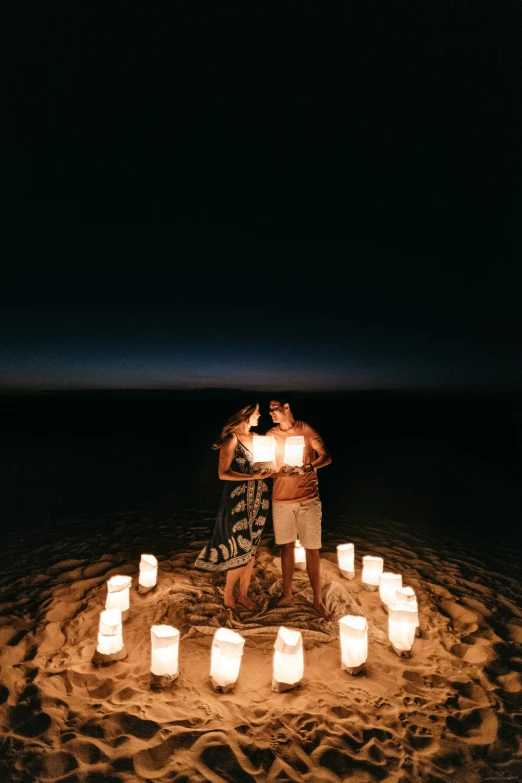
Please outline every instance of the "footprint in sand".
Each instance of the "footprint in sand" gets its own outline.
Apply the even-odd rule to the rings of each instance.
[[[106,724],[109,731],[109,737],[113,731],[116,735],[125,734],[131,735],[141,739],[148,740],[152,738],[158,731],[160,727],[157,722],[146,719],[142,719],[134,715],[125,712],[112,714],[106,720]]]
[[[486,707],[490,706],[488,695],[483,687],[470,680],[456,680],[451,683],[452,688],[459,694],[459,705],[462,709],[463,706],[472,708],[476,706],[482,707]]]
[[[482,664],[488,661],[491,656],[491,648],[485,643],[480,644],[473,641],[472,645],[461,642],[453,644],[450,648],[450,652],[467,663],[476,664]],[[465,637],[468,639],[471,637]]]
[[[43,765],[41,777],[53,780],[60,779],[79,766],[74,754],[63,751],[47,753],[43,758]]]
[[[492,708],[476,708],[458,712],[446,718],[446,725],[450,732],[459,737],[462,741],[469,742],[473,744],[487,745],[493,743],[497,737],[498,733],[499,722],[497,716]]]
[[[73,735],[73,738],[63,742],[62,749],[72,754],[77,760],[83,764],[92,765],[99,763],[105,763],[109,761],[109,758],[103,750],[94,742],[80,739]]]
[[[411,774],[413,771],[414,765],[412,757],[409,755],[405,755],[403,759],[400,764],[400,767]]]
[[[450,618],[453,629],[458,632],[472,633],[478,630],[480,621],[483,620],[482,616],[478,613],[457,603],[455,600],[445,601],[444,600],[439,603],[440,610]]]
[[[337,717],[343,719],[351,717],[353,714],[353,710],[347,708],[347,707],[341,705],[339,706],[334,706],[329,710]]]
[[[103,727],[100,722],[92,718],[79,725],[79,731],[82,735],[91,737],[97,739],[105,739],[105,731]]]
[[[419,726],[413,723],[408,726],[406,733],[406,737],[408,741],[415,750],[420,750],[425,748],[432,744],[434,740],[433,732],[427,726]]]
[[[9,722],[15,732],[25,737],[37,737],[45,733],[49,728],[51,724],[51,718],[46,712],[40,712],[25,704],[19,704],[9,709]]]

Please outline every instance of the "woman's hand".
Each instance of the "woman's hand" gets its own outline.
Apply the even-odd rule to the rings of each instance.
[[[265,468],[258,471],[250,475],[250,478],[256,480],[265,479],[269,477],[275,472],[274,470],[269,468]]]

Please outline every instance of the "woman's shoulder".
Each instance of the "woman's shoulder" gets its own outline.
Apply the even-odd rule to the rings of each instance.
[[[228,433],[224,438],[221,445],[222,447],[231,448],[236,446],[238,442],[238,436],[234,433]]]

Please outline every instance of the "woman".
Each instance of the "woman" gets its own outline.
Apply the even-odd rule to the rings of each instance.
[[[195,562],[195,568],[213,572],[227,572],[224,594],[224,603],[227,608],[238,609],[238,604],[253,612],[257,605],[247,596],[253,569],[255,552],[259,543],[269,508],[269,490],[264,480],[274,472],[268,468],[253,473],[253,437],[249,430],[257,425],[260,417],[259,404],[254,402],[246,405],[228,420],[213,448],[220,451],[218,472],[219,478],[225,482],[212,540],[203,549]],[[239,595],[236,602],[233,595],[234,587],[239,580]]]

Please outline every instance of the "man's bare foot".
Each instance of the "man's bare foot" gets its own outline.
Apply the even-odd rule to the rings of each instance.
[[[251,600],[248,596],[242,596],[240,595],[237,601],[237,603],[249,610],[254,612],[258,608],[256,603]]]
[[[275,605],[279,607],[285,607],[293,605],[293,596],[286,596],[282,595],[277,601]]]
[[[332,621],[333,617],[332,613],[328,611],[322,601],[315,602],[314,600],[313,605],[314,607],[321,615],[326,621]]]

